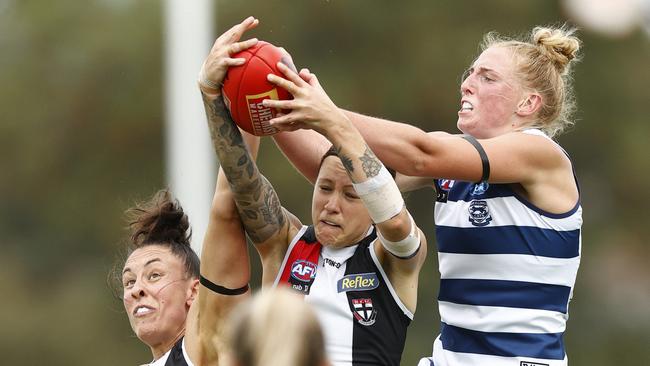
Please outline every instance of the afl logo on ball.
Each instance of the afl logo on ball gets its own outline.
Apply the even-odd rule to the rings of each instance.
[[[298,260],[293,263],[291,267],[291,277],[302,282],[311,282],[315,278],[317,266],[313,263],[309,261],[303,260]]]

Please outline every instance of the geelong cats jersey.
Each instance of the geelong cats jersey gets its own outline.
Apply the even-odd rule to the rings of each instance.
[[[437,366],[468,365],[495,366],[559,366],[567,364],[563,335],[568,317],[568,307],[572,294],[580,261],[582,210],[579,200],[572,209],[562,214],[554,214],[541,210],[516,193],[509,184],[475,183],[438,179],[436,183],[437,197],[435,208],[436,236],[441,280],[438,300],[441,319],[441,334],[435,341],[433,349],[433,363]],[[540,130],[529,130],[525,133],[542,134]]]

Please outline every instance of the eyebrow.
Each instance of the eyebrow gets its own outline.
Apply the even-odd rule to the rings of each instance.
[[[500,75],[500,73],[493,69],[482,66],[475,68],[473,67],[468,70],[477,70],[478,73],[486,73],[490,72],[495,74]]]
[[[151,264],[152,263],[157,262],[161,262],[161,259],[159,258],[153,258],[146,262],[144,266],[142,267],[145,267]],[[132,271],[129,267],[125,267],[123,271],[123,273],[124,275],[127,271],[132,272]]]
[[[318,179],[317,183],[321,183],[319,182],[326,183],[335,184],[335,180],[327,178],[321,178],[319,179]],[[347,184],[342,187],[344,188],[354,188],[353,184],[351,183],[352,184]]]

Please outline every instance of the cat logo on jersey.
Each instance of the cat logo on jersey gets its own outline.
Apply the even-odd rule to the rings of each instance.
[[[313,263],[309,261],[303,260],[298,260],[293,263],[291,267],[291,277],[303,282],[311,282],[315,278],[317,266]]]
[[[489,212],[489,209],[486,201],[482,200],[475,200],[470,203],[469,210],[469,220],[472,224],[472,225],[481,227],[486,226],[491,222],[492,218]]]
[[[350,299],[353,306],[353,314],[355,319],[361,324],[365,326],[369,326],[374,324],[376,320],[377,313],[372,304],[372,299],[368,298],[361,299]]]
[[[371,273],[356,274],[352,274],[342,277],[337,283],[337,289],[339,293],[343,292],[352,291],[366,291],[376,289],[379,285],[379,280],[376,274],[371,272]]]

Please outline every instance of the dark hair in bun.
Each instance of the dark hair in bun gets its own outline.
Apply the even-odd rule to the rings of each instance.
[[[199,274],[199,258],[190,246],[191,234],[189,221],[180,204],[166,188],[159,191],[148,201],[131,208],[126,211],[129,228],[131,229],[130,242],[128,248],[128,254],[139,248],[149,245],[158,245],[169,247],[172,253],[183,259],[188,276],[198,278]]]
[[[123,265],[134,250],[150,245],[157,245],[169,248],[171,252],[183,261],[187,278],[199,278],[200,260],[190,245],[191,231],[188,218],[180,204],[166,188],[154,194],[150,200],[136,205],[125,212],[131,233],[126,246],[126,255],[122,256],[115,265],[109,276],[109,284],[117,295],[121,290],[121,273]]]

